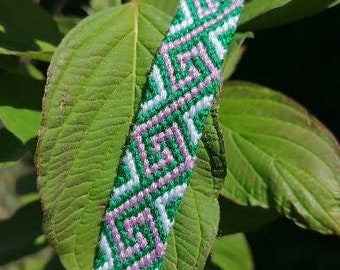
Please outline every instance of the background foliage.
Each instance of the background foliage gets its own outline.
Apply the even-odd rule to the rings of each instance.
[[[221,91],[220,108],[216,105],[209,120],[200,144],[197,167],[169,240],[165,264],[165,269],[223,269],[324,269],[339,269],[340,231],[339,147],[335,139],[324,126],[303,108],[283,94],[293,97],[339,136],[337,116],[340,112],[336,92],[340,85],[338,76],[340,19],[339,1],[253,0],[247,2],[239,30],[232,44],[222,73],[226,82]],[[60,1],[1,0],[0,5],[0,264],[0,269],[63,269],[60,260],[70,269],[89,269],[92,259],[93,249],[89,248],[95,244],[101,212],[97,205],[106,202],[116,167],[112,163],[117,164],[134,111],[137,107],[152,59],[177,5],[176,1],[143,0],[122,6],[118,0]],[[43,217],[35,182],[37,177],[33,162],[41,116],[42,99],[47,70],[53,54],[46,90],[50,93],[45,97],[43,118],[37,163],[40,179],[41,197],[45,214],[43,234],[41,226]],[[226,181],[225,155],[228,162],[228,172]],[[84,164],[94,164],[84,172]],[[281,92],[275,92],[260,85],[264,85]],[[205,265],[210,249],[212,254]],[[311,230],[299,229],[295,224]],[[68,36],[60,43],[66,32]],[[53,248],[47,243],[49,238]]]

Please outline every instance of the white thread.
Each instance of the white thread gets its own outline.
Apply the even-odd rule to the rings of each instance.
[[[236,28],[236,27],[238,20],[238,16],[233,16],[235,17],[232,17],[226,22],[221,26],[217,28],[213,31],[209,33],[209,37],[210,41],[213,45],[217,54],[220,59],[223,59],[225,54],[227,51],[228,50],[224,48],[223,44],[219,41],[218,37],[222,34],[229,30],[232,27]]]
[[[115,199],[122,195],[127,191],[131,189],[135,186],[139,184],[139,179],[138,175],[134,161],[132,154],[131,155],[130,151],[126,151],[126,155],[124,156],[123,161],[128,167],[131,179],[126,183],[114,189],[113,198],[114,199]]]
[[[184,29],[192,24],[193,24],[193,19],[189,8],[186,2],[187,1],[180,1],[180,9],[182,10],[185,20],[180,23],[175,25],[171,25],[169,29],[169,35],[176,33]]]
[[[194,116],[200,111],[207,108],[210,108],[213,97],[211,94],[210,96],[206,96],[202,99],[200,100],[194,105],[183,115],[183,119],[185,122],[189,131],[191,138],[192,142],[196,145],[201,137],[201,133],[197,132],[196,128],[193,121]]]
[[[152,79],[156,82],[158,93],[154,98],[146,102],[141,105],[141,113],[145,113],[159,103],[167,98],[167,94],[166,89],[165,89],[163,80],[161,75],[160,70],[155,64],[153,67],[153,69],[151,75]]]
[[[201,19],[209,15],[215,13],[218,8],[220,4],[219,2],[213,2],[210,0],[206,0],[207,5],[208,9],[203,9],[201,5],[200,0],[194,0],[194,3],[197,9],[198,15],[200,19]]]
[[[187,187],[187,186],[186,182],[184,184],[177,186],[156,199],[155,204],[155,205],[158,209],[161,216],[161,222],[162,220],[164,230],[165,230],[168,234],[173,224],[168,218],[165,208],[166,204],[170,201],[176,198],[182,198]]]
[[[107,240],[104,234],[101,234],[101,237],[99,245],[100,247],[105,253],[107,261],[100,267],[95,270],[109,270],[113,269],[114,264],[113,263],[113,259],[111,251],[111,249]]]

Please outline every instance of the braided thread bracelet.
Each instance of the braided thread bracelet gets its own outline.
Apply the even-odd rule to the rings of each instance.
[[[160,269],[165,250],[168,236],[194,167],[197,147],[205,121],[220,83],[220,71],[227,48],[236,29],[243,4],[241,0],[181,0],[175,17],[163,42],[160,47],[153,64],[146,91],[122,159],[112,195],[108,202],[104,217],[94,265],[94,270],[127,269]]]

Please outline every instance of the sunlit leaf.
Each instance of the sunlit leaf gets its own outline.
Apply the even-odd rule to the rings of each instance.
[[[241,59],[244,51],[244,48],[242,48],[242,44],[243,44],[246,38],[253,38],[254,36],[252,32],[244,32],[246,33],[239,32],[241,33],[236,33],[228,48],[228,53],[224,62],[222,70],[222,74],[223,80],[227,80],[234,72],[238,63]]]
[[[178,0],[170,0],[172,1],[166,0],[139,0],[142,2],[151,5],[165,13],[171,16],[174,16],[180,1]]]
[[[65,35],[68,32],[73,28],[80,22],[81,18],[75,17],[62,17],[58,16],[60,17],[54,17],[54,19],[57,25],[59,32]]]
[[[240,24],[241,26],[245,23],[271,10],[276,9],[285,5],[291,1],[293,0],[270,0],[272,1],[264,0],[245,0],[245,4],[244,11],[242,15],[240,20]]]
[[[324,233],[333,233],[340,234],[340,155],[339,146],[335,139],[324,126],[299,105],[281,94],[269,90],[257,85],[242,83],[231,83],[224,86],[223,98],[221,102],[221,113],[220,118],[225,137],[229,169],[226,184],[222,192],[223,196],[241,204],[273,209],[293,220],[301,226]]]
[[[122,4],[122,1],[120,0],[90,0],[90,5],[91,9],[95,12],[101,11],[109,8],[112,7]]]
[[[243,234],[239,233],[240,234],[234,234],[217,238],[214,244],[211,254],[211,259],[212,263],[218,266],[222,270],[250,270],[254,269],[254,267],[251,252],[246,239]]]
[[[276,0],[272,1],[260,0],[251,0],[246,3],[244,13],[241,19],[242,30],[252,30],[273,27],[294,21],[316,14],[324,10],[335,6],[339,4],[340,0]]]

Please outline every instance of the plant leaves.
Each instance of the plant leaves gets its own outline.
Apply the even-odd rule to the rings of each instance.
[[[224,61],[222,69],[222,74],[223,80],[225,80],[229,79],[234,72],[239,61],[240,61],[244,51],[244,47],[243,49],[242,46],[246,38],[253,38],[254,36],[255,35],[251,32],[247,32],[243,33],[239,32],[234,35],[234,36],[230,44],[228,49],[228,53],[225,60]]]
[[[29,50],[24,52],[22,51],[8,50],[0,46],[0,54],[12,56],[25,57],[46,62],[48,62],[50,61],[53,54],[53,52],[55,48],[50,48],[49,50],[51,51],[29,51]]]
[[[122,4],[121,2],[123,2],[120,0],[90,0],[90,6],[92,10],[92,11],[97,12]]]
[[[244,30],[248,29],[253,30],[277,26],[291,22],[313,15],[322,11],[328,8],[333,7],[339,4],[340,2],[339,0],[283,0],[272,1],[260,0],[255,1],[253,0],[246,4],[244,13],[241,20],[242,28]]]
[[[60,34],[55,23],[48,13],[44,11],[41,7],[33,3],[29,0],[0,0],[0,54],[23,56],[46,61],[48,62],[55,48],[58,44],[61,38]]]
[[[239,25],[241,26],[252,19],[253,19],[271,10],[276,9],[285,5],[291,1],[293,0],[273,0],[269,1],[265,0],[246,0],[245,3],[244,10],[240,19],[240,21]],[[251,28],[246,28],[249,29]]]
[[[222,192],[224,196],[242,205],[248,205],[275,209],[280,213],[295,221],[298,225],[325,233],[340,234],[340,191],[339,176],[340,170],[339,145],[325,127],[298,104],[280,94],[256,85],[244,83],[232,83],[224,85],[224,97],[221,103],[221,122],[225,136],[229,168],[226,184]]]
[[[317,13],[323,10],[334,6],[340,3],[340,0],[326,0],[322,1],[318,0],[270,0],[272,1],[264,0],[245,0],[245,6],[239,24],[241,31],[247,32],[248,31],[276,26],[297,20]],[[174,15],[179,3],[179,0],[167,1],[169,0],[140,0],[144,3],[147,3],[172,16]]]
[[[35,80],[42,81],[42,83],[44,83],[45,77],[43,73],[34,65],[33,64],[28,62],[29,63],[20,62],[19,67],[18,65],[17,71],[18,75],[19,75]]]
[[[335,0],[331,2],[328,6],[328,8],[331,8],[336,6],[340,4],[340,0]]]
[[[81,18],[77,17],[68,17],[56,16],[58,17],[54,17],[54,19],[57,25],[59,32],[65,35],[81,21]]]
[[[10,131],[25,144],[36,137],[37,137],[39,127],[41,119],[41,112],[26,109],[22,109],[14,108],[10,106],[0,106],[0,119],[3,123],[6,128]]]
[[[41,116],[41,101],[44,81],[29,79],[31,78],[21,76],[13,72],[15,70],[7,71],[0,69],[0,89],[4,89],[0,93],[0,120],[6,128],[10,132],[21,141],[16,144],[17,149],[22,148],[24,144],[33,154],[35,150],[35,138],[37,137]],[[6,135],[6,140],[1,142],[10,145],[10,141],[14,142],[15,141]],[[8,155],[4,155],[4,159],[8,159],[11,153],[8,153]],[[25,72],[25,70],[19,70],[16,72]],[[21,67],[20,66],[15,68],[17,69]],[[26,72],[30,72],[28,69]]]
[[[172,1],[166,0],[141,0],[142,3],[145,3],[153,6],[172,17],[175,15],[177,8],[179,4],[179,0],[170,0]]]
[[[67,35],[53,57],[49,72],[49,77],[44,100],[44,111],[37,161],[41,197],[45,214],[44,229],[64,265],[70,269],[91,269],[93,264],[95,248],[98,238],[104,208],[111,192],[118,165],[133,116],[141,96],[141,89],[146,81],[146,75],[149,71],[154,54],[164,35],[170,19],[150,6],[138,5],[134,2],[96,13],[81,22]]]
[[[141,96],[141,89],[144,84],[154,55],[168,27],[170,19],[150,6],[135,2],[98,13],[86,19],[67,35],[52,60],[44,105],[44,112],[37,161],[40,190],[45,214],[44,229],[65,266],[71,269],[90,269],[93,263],[94,251],[98,238],[103,208],[108,199],[131,121]],[[165,263],[167,269],[173,269],[173,263],[180,269],[199,269],[203,267],[218,229],[219,209],[216,197],[224,181],[225,171],[224,149],[215,113],[208,128],[203,134],[197,163],[199,168],[195,171],[191,185],[186,194],[169,240]],[[96,56],[90,59],[88,53],[96,48]],[[120,25],[121,20],[129,23]],[[214,166],[210,166],[212,158]]]
[[[253,261],[250,249],[247,241],[244,235],[240,233],[231,235],[217,238],[214,244],[211,254],[211,259],[212,263],[218,266],[222,270],[250,270],[254,269]]]

